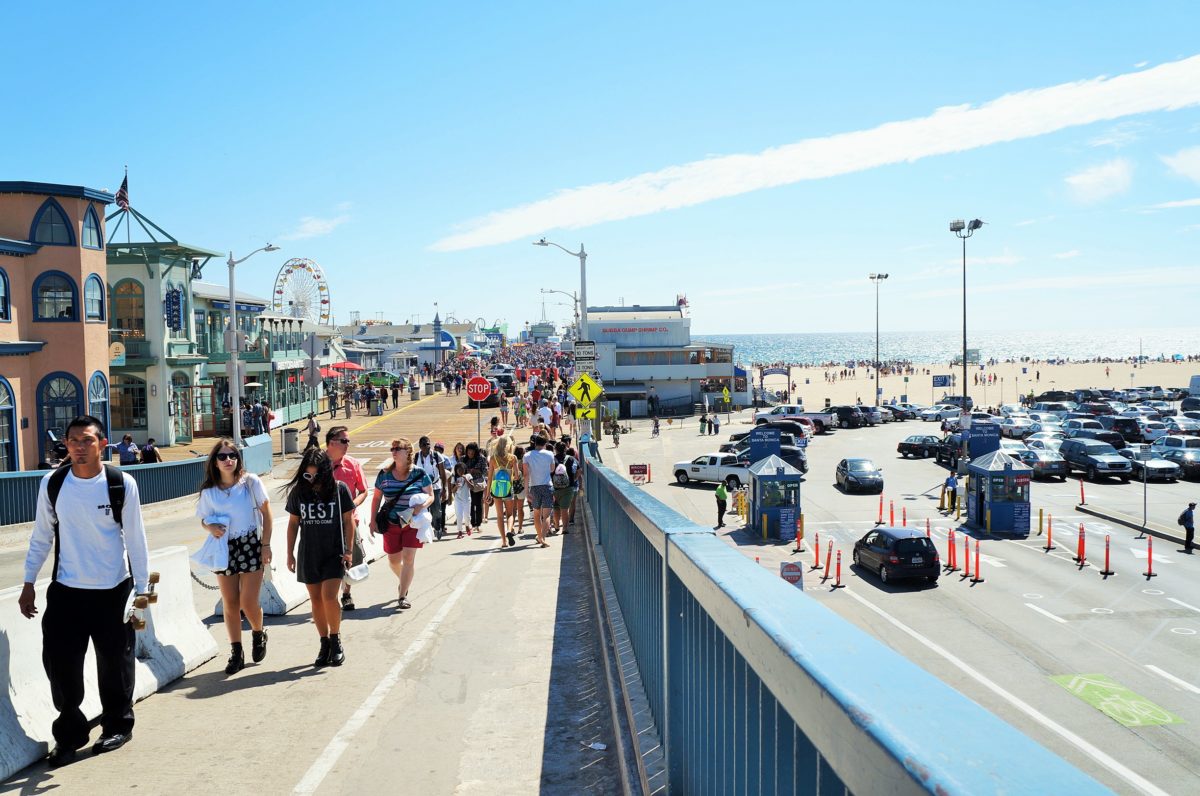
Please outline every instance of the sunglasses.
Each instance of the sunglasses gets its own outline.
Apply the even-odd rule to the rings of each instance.
[[[238,453],[222,452],[216,454],[216,459],[220,461],[235,460],[240,458]]]
[[[410,451],[413,449],[410,447],[393,447],[390,449],[392,453],[403,451]]]
[[[341,443],[340,444],[350,444],[350,438],[336,438],[330,441]]]

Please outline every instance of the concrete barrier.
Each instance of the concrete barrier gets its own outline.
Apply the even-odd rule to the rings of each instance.
[[[51,724],[57,716],[41,661],[41,619],[27,619],[20,614],[18,604],[21,586],[0,591],[0,771],[2,781],[44,756],[52,743]],[[144,699],[217,655],[217,644],[197,615],[194,608],[187,549],[181,546],[159,549],[151,554],[149,568],[161,574],[158,603],[149,607],[147,628],[137,633],[135,700]],[[89,646],[84,670],[85,698],[82,708],[89,720],[100,716],[94,653]],[[44,609],[49,578],[36,583],[38,609]]]

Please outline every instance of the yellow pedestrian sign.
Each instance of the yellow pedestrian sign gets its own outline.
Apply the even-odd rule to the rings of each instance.
[[[722,393],[725,404],[730,402],[730,393],[727,387],[724,387]]]
[[[590,406],[588,407],[577,407],[576,412],[576,418],[579,420],[594,420],[597,416],[597,409]]]
[[[587,406],[597,400],[602,390],[600,386],[591,376],[585,372],[580,374],[574,382],[569,388],[569,392],[577,401],[580,406]]]

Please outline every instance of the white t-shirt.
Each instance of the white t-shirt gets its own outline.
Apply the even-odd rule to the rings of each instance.
[[[528,487],[543,486],[551,486],[551,477],[556,461],[553,453],[544,448],[540,450],[533,450],[525,454],[524,463],[528,469]]]
[[[429,476],[433,484],[434,491],[440,491],[442,488],[442,481],[437,462],[441,461],[449,476],[452,472],[452,466],[447,464],[445,455],[432,451],[427,457],[418,452],[415,461],[416,466],[425,471]]]
[[[268,501],[268,496],[260,478],[252,473],[246,473],[238,483],[228,490],[218,487],[209,487],[201,492],[195,515],[205,522],[210,522],[209,518],[222,515],[228,518],[228,538],[240,538],[258,529],[261,521],[258,511],[259,507]]]
[[[537,411],[537,414],[542,423],[549,425],[552,419],[552,410],[547,406],[541,406]]]

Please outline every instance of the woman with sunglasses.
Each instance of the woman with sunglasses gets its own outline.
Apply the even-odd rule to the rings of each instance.
[[[334,478],[332,465],[328,455],[317,447],[306,451],[294,476],[282,489],[287,495],[286,510],[289,516],[287,535],[288,549],[287,566],[306,587],[310,597],[312,618],[320,639],[319,653],[313,666],[341,666],[345,659],[340,633],[341,611],[337,601],[340,584],[352,559],[355,507],[349,489]],[[299,549],[295,545],[299,535]]]
[[[417,537],[417,530],[407,523],[412,514],[408,511],[411,496],[422,493],[433,497],[432,482],[425,470],[414,467],[413,445],[406,438],[398,438],[391,442],[391,462],[379,472],[376,478],[370,514],[370,528],[372,533],[384,533],[383,545],[389,565],[399,580],[398,607],[405,610],[411,607],[408,594],[415,572],[415,554],[424,545]],[[377,516],[384,501],[391,503],[384,528],[378,527]]]
[[[363,469],[360,462],[347,453],[350,440],[347,426],[333,426],[326,433],[326,451],[329,457],[335,479],[347,487],[352,497],[356,509],[365,501],[367,494]],[[351,566],[357,566],[365,561],[365,551],[358,530],[359,518],[356,510],[354,517],[354,532]],[[351,611],[356,609],[351,594],[351,585],[348,579],[344,581],[341,599],[342,610]]]
[[[216,574],[221,595],[224,621],[231,645],[231,654],[225,670],[226,674],[234,674],[245,666],[242,642],[242,614],[248,619],[252,632],[252,659],[256,664],[265,658],[268,638],[263,626],[263,615],[259,597],[265,567],[271,563],[272,516],[266,491],[258,475],[246,472],[235,442],[227,438],[220,438],[208,455],[196,513],[205,531],[217,538],[227,539],[229,566]]]

